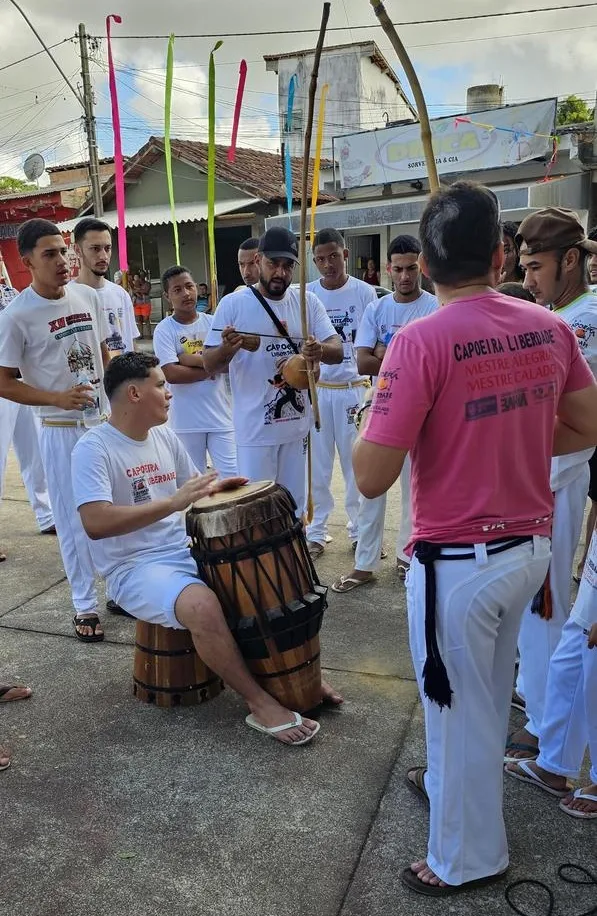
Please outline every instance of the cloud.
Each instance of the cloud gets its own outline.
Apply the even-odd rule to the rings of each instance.
[[[320,4],[279,4],[279,0],[262,0],[248,6],[244,0],[223,0],[218,4],[197,4],[197,0],[178,0],[169,4],[146,3],[142,0],[119,0],[118,9],[124,23],[113,28],[115,57],[125,72],[119,74],[125,152],[138,150],[150,133],[163,133],[163,100],[166,39],[126,40],[118,35],[238,31],[266,32],[279,28],[291,34],[227,38],[217,54],[218,141],[228,143],[240,58],[248,60],[248,75],[239,140],[242,144],[277,149],[277,78],[265,69],[263,54],[313,47],[317,35],[301,33],[300,28],[319,28]],[[597,8],[470,21],[402,26],[398,29],[419,70],[432,116],[464,109],[466,87],[472,83],[504,82],[509,102],[576,93],[591,100],[594,94],[594,41],[597,36]],[[86,158],[85,139],[81,124],[81,108],[45,54],[0,72],[0,172],[22,176],[21,163],[30,152],[41,151],[50,163]],[[176,39],[176,79],[173,106],[173,134],[204,139],[206,132],[207,63],[215,38]],[[27,0],[27,13],[49,44],[74,36],[81,15],[91,35],[105,35],[105,15],[98,4],[72,5],[72,0]],[[329,25],[343,30],[327,34],[328,45],[374,39],[404,81],[394,53],[368,5],[361,0],[334,0]],[[495,0],[476,0],[447,8],[444,0],[423,0],[416,6],[387,2],[394,19],[427,19],[462,15],[472,10],[478,15],[496,11]],[[39,49],[38,41],[11,4],[0,4],[0,33],[9,36],[1,66]],[[111,153],[111,134],[105,58],[105,40],[100,40],[92,68],[102,153]],[[77,41],[72,40],[53,51],[75,86],[80,83]],[[499,10],[520,10],[520,2],[508,0]],[[540,6],[558,5],[561,0],[541,0]],[[370,22],[370,29],[354,28]]]

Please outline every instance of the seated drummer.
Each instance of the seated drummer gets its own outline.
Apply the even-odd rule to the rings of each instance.
[[[99,573],[106,578],[110,595],[135,617],[157,625],[190,630],[199,658],[246,700],[251,713],[246,723],[286,744],[302,744],[311,740],[319,729],[319,724],[285,708],[258,685],[249,672],[228,627],[216,595],[198,578],[196,565],[189,552],[183,512],[198,499],[246,481],[240,477],[218,482],[214,473],[200,476],[175,434],[165,426],[170,398],[157,358],[146,354],[129,352],[111,360],[105,372],[104,385],[111,407],[111,419],[82,436],[72,454],[73,491],[83,526],[91,540],[92,557]],[[338,705],[343,699],[322,680],[322,699]]]

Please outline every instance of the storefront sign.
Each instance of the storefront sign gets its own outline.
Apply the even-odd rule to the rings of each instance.
[[[467,115],[459,115],[435,119],[431,123],[433,144],[439,175],[508,167],[544,156],[552,152],[557,98],[522,105],[508,106]],[[424,179],[427,174],[421,141],[419,123],[334,138],[335,156],[339,163],[342,189]]]

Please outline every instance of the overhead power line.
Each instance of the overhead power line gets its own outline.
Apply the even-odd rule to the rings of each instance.
[[[53,49],[73,40],[74,39],[69,37],[50,45],[45,48],[43,48],[38,51],[17,60],[13,62],[0,67],[0,72],[24,62],[43,54],[47,53],[47,49]]]
[[[445,24],[470,21],[477,21],[515,16],[585,9],[597,7],[597,2],[578,4],[569,4],[557,6],[472,15],[421,20],[413,20],[393,23],[396,27],[413,26],[427,26],[433,24]],[[212,33],[191,33],[176,35],[178,39],[196,38],[215,39],[305,34],[319,32],[319,28],[294,28],[296,29],[229,33],[222,32]],[[119,35],[118,40],[131,39],[167,39],[171,36],[165,34],[151,35],[140,35]],[[350,31],[369,30],[380,27],[375,22],[361,25],[350,25]],[[327,32],[347,31],[349,26],[328,27]],[[92,36],[99,39],[104,36]]]

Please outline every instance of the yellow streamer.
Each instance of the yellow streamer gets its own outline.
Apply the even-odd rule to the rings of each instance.
[[[323,137],[325,105],[329,85],[327,83],[322,86],[320,99],[315,153],[312,186],[311,216],[310,227],[310,243],[312,248],[315,235],[315,216],[317,204],[319,187],[319,177]]]

